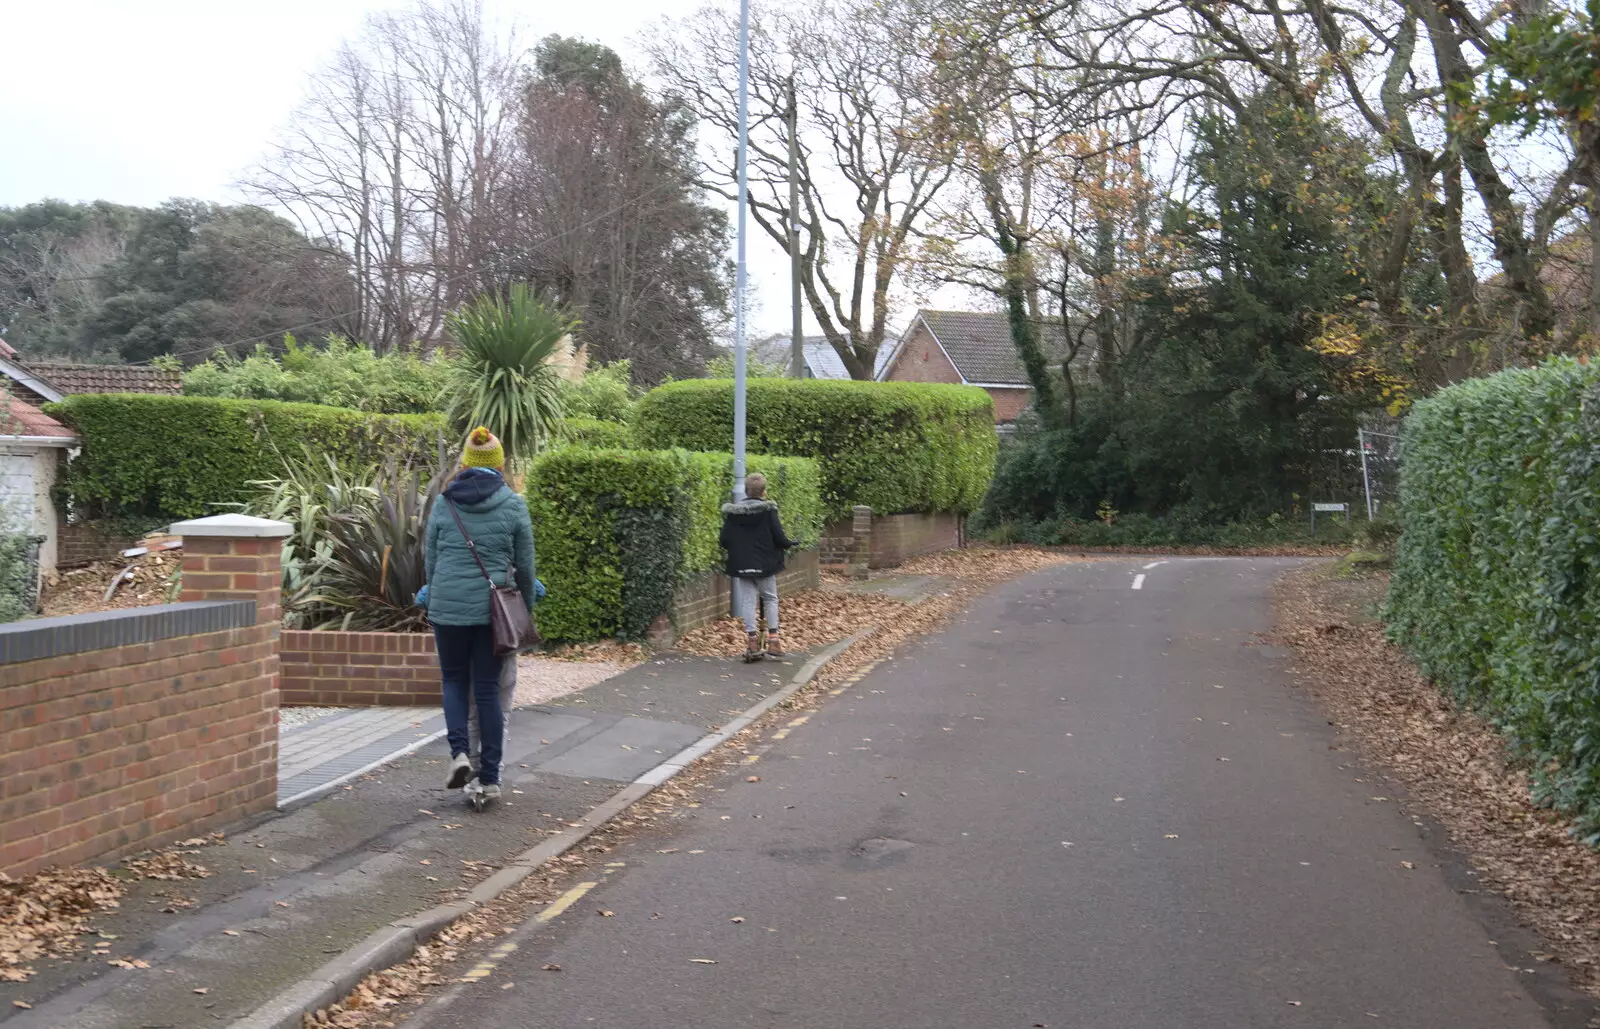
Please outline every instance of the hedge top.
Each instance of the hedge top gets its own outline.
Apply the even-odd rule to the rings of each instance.
[[[813,380],[756,379],[747,383],[747,440],[750,453],[813,457],[822,460],[822,498],[829,517],[842,517],[852,505],[865,504],[882,513],[950,511],[964,513],[977,509],[992,477],[998,446],[991,397],[981,388],[957,385]],[[725,451],[731,447],[734,383],[729,380],[692,380],[667,384],[648,393],[639,403],[633,428],[637,445],[651,449],[678,447],[701,451]]]
[[[298,453],[303,445],[343,463],[370,464],[393,460],[403,463],[432,464],[445,426],[439,415],[374,415],[348,409],[282,402],[133,394],[74,395],[45,409],[77,431],[82,442],[81,454],[71,462],[63,485],[74,509],[97,517],[124,516],[169,521],[214,513],[218,506],[242,500],[250,481],[272,478],[282,472],[281,454]]]

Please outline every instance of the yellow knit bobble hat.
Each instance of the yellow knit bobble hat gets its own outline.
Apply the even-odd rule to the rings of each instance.
[[[496,469],[503,468],[505,461],[501,441],[485,427],[479,427],[469,433],[462,459],[463,466],[470,468],[474,467]]]

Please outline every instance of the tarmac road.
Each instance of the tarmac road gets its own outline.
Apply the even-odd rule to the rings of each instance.
[[[457,987],[406,1022],[434,1029],[722,1029],[728,1027],[979,1029],[1134,1029],[1385,1026],[1419,1029],[1528,1029],[1550,1025],[1523,972],[1508,968],[1479,916],[1452,887],[1438,850],[1335,739],[1309,699],[1293,690],[1285,656],[1258,643],[1270,622],[1269,587],[1289,562],[1245,559],[1128,560],[1062,566],[997,589],[946,630],[913,647],[825,705],[699,807],[665,843],[660,836],[612,855],[620,863],[559,917],[526,927],[479,982]]]

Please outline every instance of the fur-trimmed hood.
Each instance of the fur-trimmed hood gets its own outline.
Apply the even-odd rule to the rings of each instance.
[[[753,515],[777,510],[776,502],[763,498],[758,499],[748,499],[735,503],[726,503],[722,505],[721,512],[725,515]]]

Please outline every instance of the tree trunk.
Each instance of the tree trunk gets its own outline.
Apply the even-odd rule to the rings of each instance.
[[[1005,264],[1000,293],[1006,304],[1010,334],[1034,391],[1034,407],[1046,424],[1056,421],[1059,414],[1049,366],[1043,354],[1038,324],[1030,317],[1028,305],[1029,294],[1024,246],[1013,233],[1002,206],[1002,185],[992,171],[979,174],[985,205],[995,229],[995,241]]]

